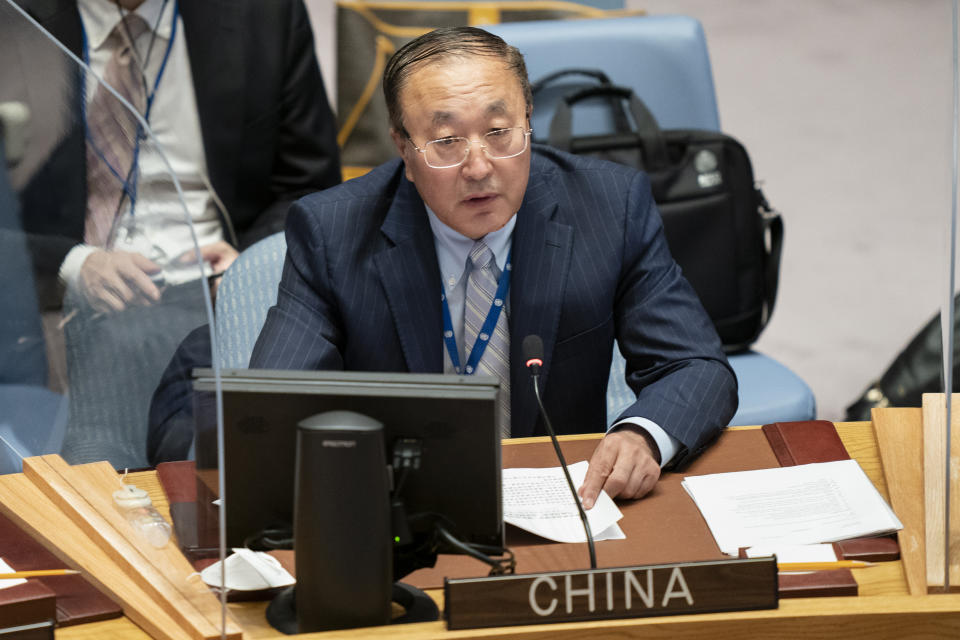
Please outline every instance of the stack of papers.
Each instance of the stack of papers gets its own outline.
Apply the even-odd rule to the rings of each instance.
[[[561,467],[547,468],[520,468],[504,469],[502,486],[504,521],[548,539],[560,542],[586,542],[586,537],[581,520]],[[586,514],[595,541],[626,538],[624,533],[616,523],[624,516],[605,492],[601,491],[595,504]],[[582,485],[589,464],[586,460],[567,466],[576,489]]]
[[[736,556],[740,547],[811,544],[892,533],[902,528],[902,524],[855,460],[839,461],[760,470],[686,477],[682,484],[701,511],[720,549],[727,554]]]

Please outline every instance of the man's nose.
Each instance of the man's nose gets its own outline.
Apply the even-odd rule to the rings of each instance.
[[[478,141],[471,141],[466,160],[464,162],[462,171],[464,176],[469,179],[478,180],[485,178],[492,172],[492,162],[483,149],[483,144]]]

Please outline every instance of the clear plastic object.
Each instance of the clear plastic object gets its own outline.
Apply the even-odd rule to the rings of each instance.
[[[130,524],[153,546],[157,548],[162,548],[168,543],[171,536],[171,526],[153,506],[149,495],[143,490],[133,485],[125,484],[123,489],[119,489],[113,493],[115,503]]]

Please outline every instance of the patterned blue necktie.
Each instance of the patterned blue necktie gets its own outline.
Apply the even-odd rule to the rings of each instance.
[[[482,240],[478,240],[470,252],[469,261],[472,268],[468,278],[464,314],[464,337],[466,354],[470,354],[477,339],[487,341],[487,346],[477,366],[479,372],[494,376],[500,381],[499,409],[501,420],[501,436],[505,438],[510,437],[510,376],[509,353],[509,331],[506,313],[500,312],[493,335],[481,334],[481,329],[494,301],[498,280],[495,270],[496,266],[493,253]]]

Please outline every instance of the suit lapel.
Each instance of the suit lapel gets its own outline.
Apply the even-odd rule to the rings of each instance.
[[[82,56],[82,25],[76,3],[69,0],[35,0],[31,2],[18,2],[22,7],[59,41],[78,57]],[[37,74],[48,82],[50,80],[42,74]]]
[[[540,379],[541,393],[547,388],[553,348],[556,341],[567,274],[570,266],[573,236],[572,228],[553,219],[558,207],[556,196],[550,188],[550,175],[536,170],[537,159],[534,155],[534,165],[523,203],[519,212],[514,232],[512,256],[513,267],[511,293],[511,421],[513,438],[532,435],[537,421],[537,408],[528,373],[523,364],[522,341],[527,335],[539,335],[543,341],[545,360]]]
[[[243,114],[246,75],[243,71],[243,62],[246,56],[242,24],[244,5],[226,0],[179,0],[179,9],[182,17],[203,141],[210,181],[223,201],[234,202],[235,180],[243,127]]]
[[[441,283],[433,237],[422,201],[412,183],[401,177],[399,187],[382,226],[381,230],[392,246],[377,254],[374,259],[389,305],[409,372],[443,372],[442,323],[440,309]]]
[[[543,340],[546,357],[541,377],[541,388],[546,390],[550,369],[550,356],[557,338],[564,291],[572,253],[573,233],[571,227],[553,220],[558,204],[549,184],[549,176],[534,170],[518,216],[513,238],[511,300],[511,419],[514,437],[532,435],[537,421],[536,403],[522,359],[522,341],[527,335],[536,334]],[[414,186],[402,177],[401,182],[381,229],[391,246],[375,256],[374,260],[387,298],[409,371],[414,372],[441,372],[443,367],[442,326],[439,302],[441,284],[433,238],[422,202]]]

